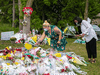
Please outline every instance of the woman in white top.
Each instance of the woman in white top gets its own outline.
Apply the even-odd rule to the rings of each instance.
[[[81,28],[81,31],[82,33],[78,35],[76,35],[76,37],[80,36],[85,39],[86,43],[86,48],[89,60],[88,61],[92,63],[95,63],[96,62],[95,58],[97,57],[96,44],[96,40],[98,40],[97,36],[92,26],[88,21],[84,20],[83,21],[80,17],[76,17],[74,18],[74,22],[78,27],[80,24]],[[93,57],[93,60],[90,59]]]

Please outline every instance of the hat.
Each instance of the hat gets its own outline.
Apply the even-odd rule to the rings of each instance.
[[[42,24],[45,25],[49,26],[50,25],[47,21],[46,19],[45,22]]]

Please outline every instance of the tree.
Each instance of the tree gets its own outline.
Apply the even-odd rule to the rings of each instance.
[[[84,19],[87,20],[88,16],[88,0],[86,0],[86,4],[85,8]]]
[[[15,16],[15,0],[13,0],[13,14],[12,23],[12,27],[15,27],[15,22],[14,24]]]
[[[21,7],[22,9],[21,0],[18,0],[18,4],[19,12],[19,31],[22,30],[23,30],[22,21],[22,11]]]
[[[24,17],[26,17],[27,25],[23,25],[23,33],[24,33],[28,34],[30,31],[30,21],[31,17],[29,15],[28,17],[26,16],[24,14]],[[26,7],[31,7],[34,0],[28,0],[26,4]]]

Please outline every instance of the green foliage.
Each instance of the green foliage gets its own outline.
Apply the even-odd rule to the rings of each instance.
[[[66,27],[68,22],[66,21],[68,20],[62,20],[58,21],[58,24],[57,24],[60,29],[65,28]]]
[[[98,26],[100,27],[100,23]]]
[[[51,23],[52,25],[56,25],[61,28],[62,28],[66,26],[66,22],[67,23],[70,25],[74,25],[73,23],[73,19],[75,16],[79,16],[83,19],[84,18],[84,14],[85,8],[86,0],[34,0],[32,7],[33,8],[33,12],[31,16],[31,28],[32,28],[36,27],[34,28],[38,29],[42,28],[42,24],[44,20],[48,20],[50,24]],[[2,23],[10,23],[11,25],[12,21],[12,14],[13,0],[5,1],[7,0],[0,0],[0,8],[2,11],[3,13],[4,11],[4,15],[1,15],[0,13],[0,19]],[[89,0],[89,7],[88,11],[89,11],[88,15],[90,19],[93,19],[95,15],[97,15],[100,11],[100,0]],[[23,19],[24,14],[22,10],[25,6],[26,8],[26,4],[27,0],[21,0],[21,4],[20,9],[21,7],[20,11],[21,9],[21,16],[19,16],[18,4],[18,0],[15,0],[15,19],[14,23],[15,21],[17,28],[18,26],[19,18],[22,19]]]
[[[14,37],[11,37],[10,40],[13,41],[18,40]]]
[[[38,18],[36,18],[32,20],[31,25],[31,29],[36,29],[41,31],[42,34],[43,30],[39,30],[42,28],[43,21],[42,21]]]
[[[41,29],[43,22],[38,18],[34,19],[32,21],[32,27],[30,28],[34,28],[39,29],[39,26]]]
[[[0,22],[0,32],[13,31],[15,32],[13,33],[17,33],[19,30],[19,28],[17,28],[11,27],[11,24],[1,24]]]
[[[20,20],[16,19],[15,18],[14,23],[18,23],[19,21]]]
[[[50,4],[49,0],[42,0],[44,1],[44,5],[45,4],[48,6],[50,6],[51,2]]]
[[[98,0],[92,1],[94,0],[89,0],[89,14],[88,14],[91,19],[95,18],[93,17],[96,16],[99,12],[100,14],[100,1]]]

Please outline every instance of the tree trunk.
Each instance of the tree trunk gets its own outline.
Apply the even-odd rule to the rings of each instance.
[[[22,21],[23,19],[20,18],[20,16],[22,16],[21,4],[21,2],[22,1],[18,0],[18,5],[19,9],[19,31],[22,30],[23,30]]]
[[[12,21],[13,19],[12,26],[13,27],[15,27],[15,22],[14,24],[15,16],[15,0],[13,0],[13,16]]]
[[[30,31],[30,18],[32,17],[28,16],[27,18],[24,14],[25,20],[26,22],[27,20],[27,24],[25,25],[23,25],[23,33],[24,33],[28,34]]]
[[[26,22],[27,20],[27,25],[23,25],[23,33],[24,33],[28,34],[30,31],[30,20],[31,16],[27,17],[24,15]],[[28,0],[26,6],[27,7],[31,7],[34,0]]]
[[[86,0],[86,4],[84,16],[84,20],[87,20],[88,16],[88,0]]]

